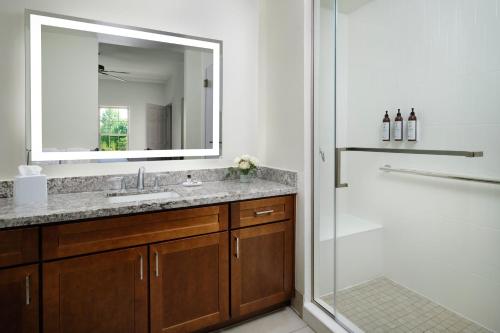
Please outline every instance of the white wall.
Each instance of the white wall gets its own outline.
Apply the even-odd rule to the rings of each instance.
[[[299,175],[298,183],[299,191],[297,203],[296,250],[296,289],[304,295],[304,232],[305,223],[311,222],[305,211],[305,204],[308,199],[305,195],[304,180],[305,175],[304,112],[305,99],[304,74],[304,40],[305,36],[304,21],[304,1],[275,0],[271,1],[261,0],[261,39],[259,59],[259,106],[258,113],[260,126],[258,134],[255,138],[259,143],[261,159],[269,166],[298,171]],[[257,110],[252,110],[255,115]],[[241,81],[245,80],[244,76]]]
[[[146,114],[147,104],[165,105],[168,103],[165,92],[165,84],[142,82],[122,82],[117,80],[99,79],[99,106],[127,106],[129,109],[129,150],[143,150],[147,148],[146,121]],[[97,116],[97,111],[93,114]],[[97,126],[96,121],[93,126]]]
[[[302,224],[298,225],[296,231],[297,243],[300,248],[297,249],[296,270],[300,269],[302,271],[295,274],[302,274],[301,284],[299,287],[303,292],[304,308],[306,308],[306,304],[310,302],[312,291],[311,285],[312,273],[312,243],[311,245],[312,223],[311,219],[313,208],[312,204],[313,192],[312,182],[313,166],[313,116],[313,90],[312,92],[313,83],[313,0],[302,0],[303,8],[303,15],[302,19],[298,18],[303,22],[303,89],[304,93],[303,104],[303,142],[304,151],[303,168],[303,184],[301,188],[302,198]],[[308,311],[304,309],[304,320]]]
[[[347,87],[348,104],[338,112],[345,112],[347,141],[350,146],[464,150],[483,150],[486,156],[477,159],[358,153],[346,153],[349,188],[340,190],[348,194],[348,202],[343,208],[352,214],[384,225],[386,276],[495,331],[500,331],[500,263],[500,191],[496,186],[382,173],[377,169],[387,163],[397,168],[410,168],[500,178],[500,98],[497,90],[500,85],[500,23],[497,2],[474,0],[462,1],[376,0],[350,14],[340,36],[348,36],[348,80],[337,75],[337,84]],[[415,107],[420,124],[420,141],[416,143],[382,143],[378,135],[384,111],[388,108],[393,120],[396,108],[401,108],[406,121],[410,107]]]
[[[42,127],[43,139],[43,148],[55,148],[59,149],[76,148],[85,148],[89,150],[97,147],[98,130],[96,117],[98,86],[98,75],[96,67],[98,55],[98,46],[96,34],[66,29],[44,27],[42,31],[42,67],[43,111]]]
[[[235,156],[244,153],[258,155],[258,146],[256,138],[258,134],[257,99],[259,16],[259,0],[220,0],[216,1],[196,0],[182,1],[178,0],[168,1],[149,0],[144,3],[132,0],[103,2],[97,0],[81,1],[45,0],[41,1],[29,0],[18,1],[2,1],[0,8],[0,41],[2,56],[0,67],[2,78],[0,85],[0,151],[2,158],[0,162],[0,178],[10,178],[15,175],[17,166],[25,161],[24,138],[25,81],[24,46],[24,9],[26,8],[85,18],[222,40],[224,44],[223,81],[223,158],[217,159],[102,164],[73,164],[44,166],[44,172],[50,176],[101,174],[120,172],[135,172],[139,166],[144,165],[148,171],[156,171],[191,168],[221,167],[230,165]]]

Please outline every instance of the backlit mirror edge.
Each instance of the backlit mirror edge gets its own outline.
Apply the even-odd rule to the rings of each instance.
[[[220,135],[222,106],[222,61],[223,41],[190,36],[142,28],[121,25],[55,14],[25,9],[26,85],[26,110],[25,114],[26,132],[25,137],[28,154],[28,162],[95,160],[107,160],[111,162],[118,159],[136,160],[149,158],[160,159],[169,159],[179,157],[197,158],[202,157],[220,157],[222,148]],[[42,152],[42,123],[41,90],[41,25],[43,25],[102,33],[126,37],[131,37],[162,42],[169,42],[182,45],[210,49],[213,53],[214,76],[213,81],[213,110],[219,110],[219,112],[213,112],[213,148],[209,149],[140,150],[130,151],[49,152]]]

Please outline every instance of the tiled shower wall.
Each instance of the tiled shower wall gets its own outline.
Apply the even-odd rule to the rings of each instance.
[[[349,188],[340,189],[340,210],[384,225],[384,270],[387,277],[495,331],[500,331],[500,206],[500,186],[468,183],[404,175],[384,174],[378,168],[386,164],[399,168],[407,168],[500,178],[500,0],[374,0],[355,11],[339,15],[338,45],[347,45],[337,53],[337,64],[344,69],[337,77],[338,146],[381,147],[485,151],[483,158],[446,157],[360,153],[344,153],[343,181],[349,182]],[[381,143],[380,125],[386,109],[393,120],[399,107],[406,121],[411,107],[415,107],[420,126],[418,143]]]

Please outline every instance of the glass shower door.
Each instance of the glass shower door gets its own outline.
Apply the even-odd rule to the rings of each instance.
[[[314,300],[352,332],[500,332],[500,137],[500,14],[498,1],[467,0],[418,1],[412,0],[316,0],[315,6],[314,251]],[[391,121],[390,141],[382,141],[382,120],[387,110]],[[402,141],[395,141],[395,119],[398,109],[403,117]],[[408,121],[413,108],[417,118],[416,141],[409,136]]]
[[[334,223],[335,211],[335,178],[333,173],[335,161],[335,115],[334,111],[335,99],[335,64],[333,60],[335,56],[335,1],[331,0],[315,1],[314,13],[315,21],[314,84],[315,88],[314,99],[314,192],[314,216],[313,235],[314,239],[313,258],[313,286],[314,300],[329,313],[334,313],[335,267],[335,227]]]

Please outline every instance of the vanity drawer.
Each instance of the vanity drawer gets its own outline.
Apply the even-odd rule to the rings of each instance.
[[[228,205],[217,205],[207,207],[160,212],[112,218],[46,227],[42,229],[42,253],[43,259],[52,259],[103,251],[120,248],[192,236],[227,230],[228,222]]]
[[[231,204],[231,228],[238,228],[263,224],[271,222],[281,221],[292,218],[294,214],[294,196],[290,195],[291,196],[285,196],[262,199],[237,202]]]
[[[39,253],[38,249],[39,239],[38,235],[39,229],[37,228],[26,228],[28,229],[23,229],[0,231],[0,267],[4,267],[33,262],[37,261],[39,257]]]

